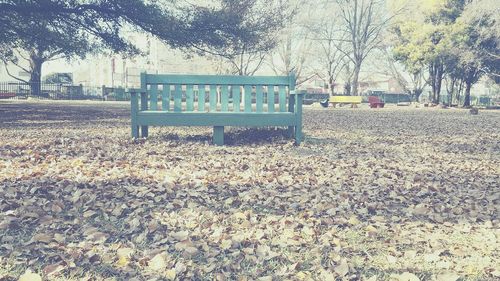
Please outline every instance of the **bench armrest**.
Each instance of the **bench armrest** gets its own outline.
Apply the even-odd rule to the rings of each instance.
[[[293,90],[291,92],[290,90],[290,95],[294,95],[296,96],[301,95],[305,95],[306,93],[306,91],[300,90],[301,91]]]
[[[125,88],[125,92],[128,93],[140,93],[141,91],[141,89],[139,88]]]

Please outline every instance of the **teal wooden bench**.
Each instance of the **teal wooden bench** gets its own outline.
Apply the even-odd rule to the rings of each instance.
[[[231,76],[209,75],[169,75],[141,73],[141,89],[130,90],[131,98],[131,116],[132,138],[138,138],[140,132],[142,137],[148,137],[148,126],[213,126],[213,142],[217,145],[224,145],[224,126],[250,127],[281,126],[287,127],[291,136],[295,138],[296,144],[300,144],[303,137],[302,130],[302,113],[303,93],[295,92],[295,78],[294,74],[287,76]]]

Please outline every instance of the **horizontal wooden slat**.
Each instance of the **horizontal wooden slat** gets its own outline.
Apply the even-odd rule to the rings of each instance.
[[[290,79],[288,76],[235,76],[223,75],[219,76],[213,75],[176,75],[154,74],[147,74],[145,78],[147,84],[162,84],[164,83],[185,85],[190,84],[219,85],[265,85],[269,84],[274,85],[289,85]]]
[[[137,114],[137,125],[142,125],[161,126],[159,125],[174,126],[242,126],[246,127],[275,126],[291,126],[295,125],[297,119],[294,113],[270,113],[264,112],[260,113],[230,112],[201,113],[197,112],[184,112],[180,113],[172,112],[150,111],[144,111]]]

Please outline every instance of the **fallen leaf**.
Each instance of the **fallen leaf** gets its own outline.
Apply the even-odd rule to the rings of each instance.
[[[397,262],[397,258],[391,255],[387,255],[386,257],[387,261],[391,264],[395,264]]]
[[[126,267],[129,263],[130,261],[128,257],[126,256],[120,256],[117,262],[116,263],[117,266],[120,267]]]
[[[229,239],[224,239],[226,240],[222,240],[221,244],[221,248],[222,250],[226,250],[230,249],[232,245],[232,241]]]
[[[342,277],[346,275],[349,271],[349,266],[346,260],[344,259],[343,259],[340,264],[335,267],[334,266],[334,271],[340,276]]]
[[[166,267],[166,262],[163,254],[158,254],[152,258],[149,262],[148,264],[148,268],[153,271],[160,271],[165,269]]]
[[[42,281],[42,279],[40,275],[36,273],[33,273],[29,268],[25,273],[21,275],[18,281]]]
[[[189,232],[187,231],[181,231],[173,233],[172,232],[171,237],[174,238],[176,240],[181,241],[186,240],[189,236]]]
[[[130,258],[134,252],[135,251],[131,248],[121,248],[117,250],[117,255],[119,258],[123,257]]]
[[[408,272],[403,272],[405,273],[397,274],[391,274],[390,276],[390,280],[403,281],[420,281],[420,280],[417,276],[412,273]]]
[[[49,243],[52,241],[52,236],[47,234],[41,233],[33,236],[31,241],[34,242],[40,242],[48,244]]]
[[[165,276],[168,280],[174,280],[176,277],[176,270],[174,269],[170,269],[166,271]]]
[[[446,273],[442,273],[437,275],[436,277],[436,281],[455,281],[459,279],[460,277],[461,276],[457,274],[452,272],[448,272]]]
[[[59,264],[51,264],[53,265],[49,265],[45,267],[44,266],[43,272],[45,276],[51,276],[56,275],[63,270],[64,270],[65,267],[63,265]]]

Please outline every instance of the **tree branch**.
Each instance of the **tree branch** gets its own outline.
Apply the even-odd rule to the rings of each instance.
[[[7,66],[7,64],[4,60],[3,63],[4,61],[4,66],[6,70],[6,72],[10,77],[22,82],[29,84],[29,82],[23,79],[17,77],[11,74]]]

